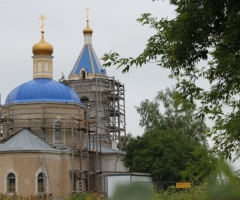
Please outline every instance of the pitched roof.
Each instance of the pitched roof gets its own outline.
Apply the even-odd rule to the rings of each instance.
[[[25,130],[22,130],[3,144],[0,145],[0,152],[15,151],[41,151],[54,152],[58,152],[60,153],[62,151],[53,148],[45,142],[38,138],[31,132],[29,130],[23,129]]]
[[[117,149],[109,148],[111,147],[102,146],[101,150],[102,154],[119,154],[124,155],[127,153],[122,151],[121,151]]]
[[[54,152],[58,153],[63,152],[70,152],[70,148],[60,148],[58,147],[54,148],[34,135],[33,133],[26,129],[23,129],[18,133],[14,136],[4,143],[0,145],[0,154],[1,152],[18,151],[35,151]],[[121,155],[127,154],[124,152],[119,150],[104,146],[102,146],[101,149],[101,153],[104,154],[123,154]],[[100,147],[98,147],[98,151],[100,152]],[[92,149],[92,145],[91,143],[91,147]]]
[[[81,69],[85,69],[87,71],[88,75],[89,73],[94,74],[105,74],[105,69],[101,67],[101,65],[93,48],[92,45],[86,44],[83,48],[72,70],[70,73],[70,76],[72,76],[75,74],[79,75],[81,70]]]
[[[112,147],[108,147],[103,145],[101,147],[101,153],[104,154],[119,154],[124,155],[127,153],[120,150],[111,148]],[[96,152],[96,146],[94,144],[94,148],[93,148],[93,144],[89,144],[91,145],[91,149],[94,149],[95,149]],[[98,147],[98,151],[100,154],[100,147]]]

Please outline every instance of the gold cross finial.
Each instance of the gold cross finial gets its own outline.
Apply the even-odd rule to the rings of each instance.
[[[87,7],[85,10],[87,13],[86,20],[88,21],[89,19],[89,13],[88,12],[91,10]]]
[[[45,18],[46,19],[44,15],[42,14],[39,19],[40,20],[42,21],[41,28],[41,32],[44,32],[44,25],[45,27],[44,22]]]

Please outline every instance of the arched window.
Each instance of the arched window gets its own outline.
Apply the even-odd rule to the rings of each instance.
[[[14,174],[13,173],[9,173],[7,177],[7,192],[10,193],[15,193],[16,191],[16,178]]]
[[[59,121],[55,123],[55,140],[57,141],[61,140],[61,121],[60,123]]]
[[[86,74],[84,70],[82,70],[81,73],[81,78],[84,79],[86,78]]]
[[[37,181],[38,187],[37,191],[39,192],[37,193],[44,193],[45,189],[44,184],[44,174],[43,173],[39,173]]]
[[[90,107],[89,100],[89,98],[85,96],[81,96],[81,100],[80,98],[82,104],[83,102],[87,107],[88,109]]]

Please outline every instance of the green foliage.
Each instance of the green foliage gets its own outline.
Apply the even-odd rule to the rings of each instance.
[[[174,188],[176,187],[172,187],[168,189],[168,190],[160,192],[155,192],[151,199],[149,200],[205,200],[209,199],[207,197],[206,189],[205,189],[202,187],[193,187],[189,189],[178,190]]]
[[[83,192],[79,193],[76,193],[71,196],[65,199],[68,200],[107,200],[104,196],[98,193],[92,193]]]
[[[66,199],[67,200],[86,200],[89,195],[90,194],[84,193],[76,193]]]
[[[141,185],[120,185],[115,192],[111,200],[172,200],[235,200],[240,199],[240,179],[232,173],[229,166],[225,163],[223,159],[219,159],[218,166],[217,170],[213,171],[207,181],[198,186],[194,186],[188,189],[176,189],[175,186],[170,186],[166,191],[162,191],[158,192],[152,190],[149,186]],[[69,200],[74,200],[72,199],[81,200],[89,200],[96,199],[98,200],[96,194],[81,193],[77,193],[72,196],[66,199]],[[222,184],[218,181],[220,177],[220,173],[224,175],[228,181],[228,183]],[[98,199],[107,200],[106,198],[101,197]],[[32,199],[23,199],[26,200],[34,200]],[[15,200],[14,198],[10,200]],[[4,198],[0,198],[1,199],[6,199]]]
[[[25,197],[21,195],[16,194],[16,193],[12,195],[0,193],[0,200],[37,200],[35,199],[40,200],[46,200],[46,199],[45,197],[39,198],[38,199],[35,195],[25,196]]]
[[[203,142],[201,143],[206,144],[206,136],[204,132],[206,131],[207,127],[203,119],[199,118],[195,115],[196,105],[192,103],[185,101],[181,94],[177,92],[175,88],[166,88],[167,90],[158,92],[157,96],[155,97],[153,101],[146,100],[142,101],[139,107],[137,107],[137,111],[141,117],[140,122],[140,126],[145,127],[146,132],[152,129],[158,128],[157,129],[166,131],[170,129],[177,130],[181,132],[185,135],[196,141]]]
[[[211,175],[208,180],[208,181],[199,186],[195,186],[190,188],[191,189],[185,189],[179,190],[172,186],[172,187],[168,188],[168,190],[159,192],[155,192],[151,199],[152,200],[207,200],[235,200],[240,199],[240,179],[231,172],[230,167],[222,160],[224,159],[220,159],[218,163],[218,169],[211,173]],[[222,184],[219,182],[220,174],[224,174],[226,178],[228,181],[228,183]]]
[[[173,181],[190,180],[197,183],[203,181],[216,166],[216,160],[208,150],[206,143],[206,138],[204,132],[207,128],[203,120],[194,117],[194,113],[196,105],[188,102],[180,101],[182,97],[181,94],[172,89],[167,88],[165,92],[161,90],[152,102],[148,100],[143,101],[139,107],[137,107],[137,112],[141,115],[140,125],[146,128],[143,136],[139,136],[135,138],[129,136],[127,145],[124,148],[126,155],[123,161],[125,167],[132,171],[152,173],[154,180],[163,181]],[[160,106],[162,103],[164,112],[161,112]]]
[[[149,186],[141,185],[119,185],[116,190],[112,198],[112,200],[145,200],[150,199],[151,195],[152,197],[152,190]]]
[[[123,161],[125,167],[129,169],[129,171],[134,171],[146,173],[152,173],[154,180],[169,181],[191,180],[196,182],[203,181],[206,176],[214,169],[215,165],[215,160],[208,152],[206,147],[193,140],[182,133],[178,131],[171,130],[165,131],[161,131],[157,129],[154,129],[141,136],[136,137],[131,139],[126,147],[126,155]]]
[[[169,0],[171,5],[175,6],[175,18],[170,20],[167,18],[159,20],[149,13],[144,13],[137,21],[143,25],[147,25],[156,30],[156,34],[150,37],[143,52],[135,58],[121,58],[118,53],[111,52],[102,58],[105,62],[104,66],[116,65],[123,68],[123,72],[128,72],[131,66],[141,66],[149,62],[155,61],[158,65],[171,71],[170,78],[178,79],[177,88],[184,98],[191,102],[198,100],[202,103],[198,111],[198,116],[204,118],[207,114],[211,119],[216,120],[216,124],[208,134],[214,136],[215,146],[214,151],[222,153],[227,158],[232,159],[231,154],[238,146],[240,135],[240,127],[239,123],[240,115],[240,102],[238,96],[240,92],[240,70],[239,66],[240,60],[240,31],[239,27],[240,23],[240,14],[239,16],[240,5],[238,0]],[[207,81],[210,88],[206,90],[198,81],[199,79]],[[200,61],[208,61],[207,66],[199,66]]]
[[[129,142],[131,138],[133,138],[132,134],[130,133],[129,133],[125,136],[121,137],[121,150],[124,151],[125,151],[126,147]]]
[[[209,199],[218,199],[235,200],[240,199],[240,179],[232,173],[232,172],[229,166],[224,162],[223,158],[222,157],[219,161],[218,166],[218,170],[211,174],[210,178],[209,179],[209,183],[207,189],[207,194]],[[222,184],[221,181],[219,184],[218,178],[222,175],[223,175],[226,177],[227,183]]]

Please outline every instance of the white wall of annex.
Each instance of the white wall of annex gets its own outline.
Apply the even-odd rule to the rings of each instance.
[[[118,185],[123,185],[130,184],[130,175],[123,175],[119,176],[108,176],[107,179],[107,183],[106,181],[107,187],[106,187],[107,189],[107,196],[108,198],[113,196],[114,193]]]

